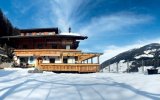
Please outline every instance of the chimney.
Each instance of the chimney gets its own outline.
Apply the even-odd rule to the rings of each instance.
[[[69,27],[69,33],[71,33],[71,27]]]

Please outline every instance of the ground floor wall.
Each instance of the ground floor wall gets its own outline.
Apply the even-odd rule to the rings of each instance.
[[[84,53],[78,50],[74,50],[58,49],[29,49],[25,50],[21,49],[23,50],[14,50],[15,58],[15,62],[20,65],[24,63],[23,62],[27,64],[28,65],[34,66],[41,70],[52,71],[66,71],[91,72],[98,72],[99,70],[99,55],[100,57],[101,53]],[[94,62],[94,59],[95,57],[97,62]]]
[[[46,64],[53,63],[58,64],[67,63],[72,64],[76,63],[76,61],[75,57],[63,57],[63,59],[59,57],[53,56],[45,56],[41,57],[27,56],[18,56],[20,57],[14,56],[14,60],[19,66],[21,63],[25,63],[31,66],[36,66],[36,62],[37,64],[36,60],[39,58],[43,59],[42,60],[42,63]]]
[[[19,57],[14,56],[14,61],[18,66],[19,64],[19,66],[23,63],[27,64],[31,66],[35,66],[36,62],[36,57],[31,56]]]
[[[63,57],[63,61],[62,58],[58,57],[50,56],[52,57],[47,56],[39,57],[30,56],[26,56],[16,57],[15,55],[14,60],[20,67],[36,67],[41,70],[45,71],[49,71],[60,72],[58,71],[64,72],[62,71],[67,72],[81,72],[79,73],[84,72],[98,72],[99,70],[99,64],[92,64],[76,63],[76,57]]]

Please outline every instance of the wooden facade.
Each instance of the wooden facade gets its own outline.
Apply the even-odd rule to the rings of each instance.
[[[57,29],[24,29],[26,30],[21,30],[21,34],[17,36],[12,36],[2,37],[2,38],[10,47],[15,48],[13,52],[14,56],[13,58],[16,64],[20,66],[23,64],[21,63],[26,63],[27,66],[32,66],[36,67],[40,70],[48,71],[52,71],[59,72],[59,71],[66,72],[98,72],[99,70],[99,56],[103,54],[101,53],[87,53],[80,51],[82,50],[77,50],[80,40],[88,39],[86,38],[88,37],[79,35],[75,35],[68,33],[68,35],[65,35],[59,34]],[[96,62],[92,60],[96,57]]]

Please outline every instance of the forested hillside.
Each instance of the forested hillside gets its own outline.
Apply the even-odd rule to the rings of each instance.
[[[9,20],[6,18],[1,9],[0,12],[0,37],[5,36],[18,35],[19,33],[17,28],[13,27]]]

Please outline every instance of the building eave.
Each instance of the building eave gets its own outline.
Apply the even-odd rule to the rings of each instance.
[[[0,39],[10,39],[23,38],[41,38],[46,37],[59,38],[74,38],[79,40],[83,40],[89,38],[86,36],[80,36],[66,35],[62,35],[56,34],[58,35],[33,35],[23,36],[19,35],[13,36],[6,36],[0,37]]]

